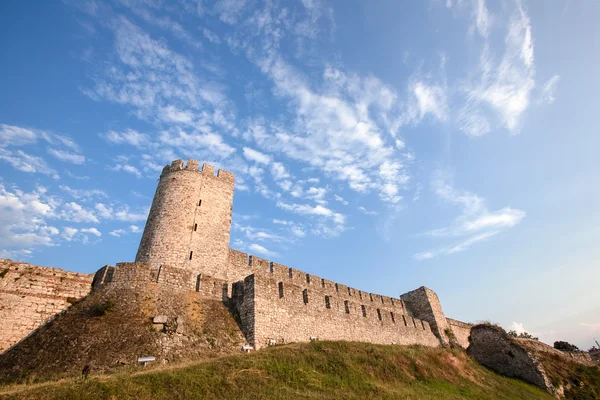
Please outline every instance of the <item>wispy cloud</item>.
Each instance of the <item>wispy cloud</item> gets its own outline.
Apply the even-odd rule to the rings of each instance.
[[[449,182],[449,177],[443,171],[437,171],[432,182],[433,191],[437,196],[451,204],[458,206],[462,209],[462,213],[456,218],[453,224],[447,227],[435,229],[427,232],[423,235],[435,238],[460,238],[459,242],[424,252],[415,254],[414,258],[418,260],[429,259],[442,254],[452,254],[464,251],[477,243],[484,241],[520,223],[525,216],[525,211],[508,207],[493,211],[489,211],[483,198],[472,193],[455,189]]]
[[[555,75],[547,81],[543,86],[540,92],[538,100],[538,104],[552,104],[556,99],[555,93],[557,89],[558,84],[560,80],[560,75]]]
[[[488,34],[490,16],[483,0],[478,0],[473,7],[477,28],[480,33],[484,38],[478,69],[469,82],[462,87],[465,101],[458,113],[456,121],[460,130],[470,136],[475,137],[483,135],[491,131],[494,127],[499,126],[506,128],[510,133],[515,134],[519,132],[523,117],[531,102],[531,93],[535,86],[534,45],[531,30],[530,20],[520,1],[516,0],[515,9],[510,18],[504,38],[504,51],[501,57],[496,62]]]

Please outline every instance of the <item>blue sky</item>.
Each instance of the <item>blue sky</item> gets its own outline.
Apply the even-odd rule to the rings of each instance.
[[[305,0],[296,2],[256,1],[149,0],[77,1],[27,3],[7,0],[0,7],[0,256],[89,273],[106,264],[133,260],[162,165],[179,158],[196,158],[237,174],[231,247],[365,290],[395,296],[424,284],[438,292],[447,315],[464,321],[493,320],[507,328],[526,329],[548,342],[568,340],[588,349],[600,335],[600,207],[598,147],[600,32],[597,26],[600,2],[426,1],[409,3]]]

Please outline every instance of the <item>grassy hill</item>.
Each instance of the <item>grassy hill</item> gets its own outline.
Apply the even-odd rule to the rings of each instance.
[[[434,348],[372,345],[363,343],[333,342],[315,342],[307,344],[292,344],[270,348],[251,354],[242,354],[184,364],[124,370],[110,375],[91,375],[86,381],[81,378],[35,384],[26,386],[0,386],[0,399],[228,399],[425,399],[505,399],[550,400],[554,398],[547,393],[520,381],[499,376],[475,362],[462,351]]]

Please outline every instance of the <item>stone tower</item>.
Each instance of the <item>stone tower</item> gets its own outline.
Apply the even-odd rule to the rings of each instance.
[[[195,160],[188,160],[184,168],[183,160],[177,160],[163,168],[136,257],[136,262],[148,262],[155,265],[169,265],[187,269],[196,274],[206,274],[223,279],[227,278],[226,266],[229,248],[235,175],[220,169],[215,177],[213,165],[203,164],[202,169],[198,170],[199,162]]]

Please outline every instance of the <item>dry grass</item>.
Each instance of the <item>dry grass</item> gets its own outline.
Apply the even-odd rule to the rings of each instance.
[[[499,376],[477,364],[462,351],[426,348],[417,346],[388,346],[342,342],[314,342],[309,344],[292,344],[270,348],[251,354],[242,354],[180,365],[160,366],[143,370],[129,370],[110,375],[91,376],[88,380],[74,379],[24,386],[0,386],[0,398],[13,399],[254,399],[505,399],[553,399],[550,395],[532,386],[519,381]]]

